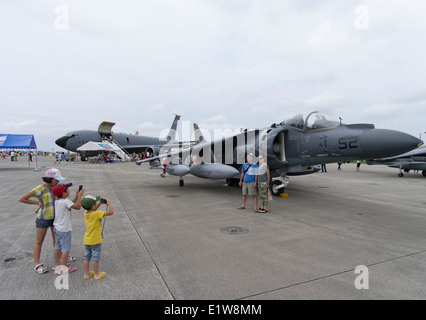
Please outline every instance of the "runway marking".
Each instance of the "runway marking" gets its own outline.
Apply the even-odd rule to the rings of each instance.
[[[145,242],[143,239],[130,215],[127,212],[127,210],[125,204],[122,200],[119,195],[115,190],[117,189],[115,188],[111,188],[113,189],[115,194],[121,205],[125,214],[126,215],[139,238],[145,249],[149,255],[151,260],[160,276],[162,280],[173,300],[177,300],[176,299],[164,276]]]
[[[304,281],[286,286],[281,287],[250,295],[243,297],[235,299],[237,300],[242,300],[247,299],[266,294],[295,287],[306,284],[325,279],[340,275],[351,272],[352,274],[356,268],[352,268],[354,269],[351,269],[323,276],[317,278]],[[410,257],[421,254],[426,252],[426,250],[422,250],[417,252],[397,257],[385,260],[367,265],[365,266],[370,267],[375,266],[393,261],[403,259],[409,257]]]

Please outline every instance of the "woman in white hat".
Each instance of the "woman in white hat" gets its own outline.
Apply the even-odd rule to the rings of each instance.
[[[54,203],[55,199],[51,189],[64,179],[58,169],[53,168],[46,171],[42,179],[43,179],[44,183],[38,186],[21,196],[18,201],[28,204],[37,205],[38,207],[36,211],[37,217],[35,222],[36,226],[36,237],[33,248],[34,266],[34,271],[41,274],[49,271],[40,261],[40,258],[42,246],[48,228],[52,229],[51,230],[53,241],[53,246],[55,243],[55,238],[53,224],[55,216],[55,207]],[[32,197],[38,198],[35,200],[31,200]]]

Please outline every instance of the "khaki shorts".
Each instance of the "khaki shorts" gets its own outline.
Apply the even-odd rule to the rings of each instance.
[[[244,195],[253,196],[257,194],[257,188],[255,188],[253,187],[254,183],[242,183],[242,194]]]

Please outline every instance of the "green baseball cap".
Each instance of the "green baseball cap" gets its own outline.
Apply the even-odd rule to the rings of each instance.
[[[81,205],[84,209],[89,210],[96,202],[100,200],[100,196],[95,196],[97,197],[90,195],[86,195],[81,201]]]

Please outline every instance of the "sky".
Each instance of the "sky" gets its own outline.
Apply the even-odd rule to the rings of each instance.
[[[61,150],[53,141],[73,130],[88,129],[96,130],[102,121],[116,122],[112,131],[157,136],[171,125],[175,113],[182,116],[183,126],[188,127],[195,121],[204,130],[235,130],[239,128],[263,128],[282,121],[297,113],[318,110],[337,119],[341,117],[344,123],[373,123],[378,128],[394,129],[426,138],[426,118],[426,18],[426,1],[377,0],[371,1],[331,0],[33,0],[1,0],[0,8],[0,133],[34,134],[39,151]]]

